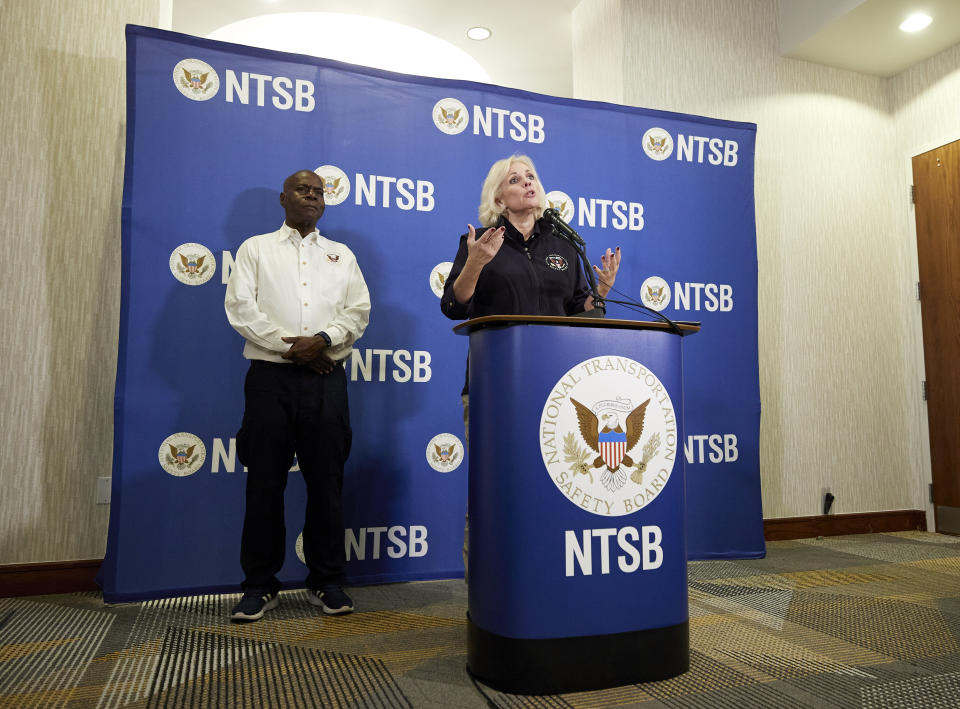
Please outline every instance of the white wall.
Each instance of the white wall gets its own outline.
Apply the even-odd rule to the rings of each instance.
[[[0,564],[99,558],[104,554],[109,506],[94,505],[95,479],[111,474],[114,382],[117,357],[120,271],[120,213],[123,170],[125,58],[124,23],[157,24],[160,0],[6,0],[0,8],[0,55],[7,80],[0,108],[0,161],[5,175],[0,200],[3,257],[0,261],[0,331],[0,391]]]
[[[761,475],[765,518],[820,514],[821,489],[828,486],[836,496],[835,513],[927,508],[924,492],[928,474],[920,392],[922,352],[917,346],[919,310],[912,298],[915,276],[915,248],[906,215],[906,185],[903,178],[902,131],[892,110],[891,84],[887,80],[779,57],[776,4],[765,0],[627,0],[618,4],[624,56],[614,63],[576,52],[574,96],[598,98],[589,84],[590,73],[621,72],[626,104],[757,123],[756,182],[761,394]],[[610,14],[610,0],[584,0],[575,11],[575,35],[591,14]]]
[[[889,80],[889,93],[891,110],[895,119],[898,145],[907,150],[911,156],[917,154],[914,150],[926,150],[960,138],[960,45],[957,45],[905,71]]]
[[[587,100],[598,100],[622,104],[624,100],[624,73],[621,68],[624,51],[623,13],[621,0],[584,0],[572,12],[572,40],[574,97]]]

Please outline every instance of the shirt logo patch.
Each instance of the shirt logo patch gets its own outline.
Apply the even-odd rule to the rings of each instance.
[[[547,265],[551,268],[558,271],[564,271],[568,269],[568,264],[565,258],[558,254],[549,254],[545,259]]]
[[[331,263],[335,263],[339,262],[340,258],[341,257],[337,254],[327,254],[326,256]]]

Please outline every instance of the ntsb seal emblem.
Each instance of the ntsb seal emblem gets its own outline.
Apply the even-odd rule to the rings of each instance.
[[[642,140],[642,147],[647,156],[654,160],[659,161],[667,159],[672,153],[674,146],[673,140],[669,133],[662,128],[654,127],[647,130],[644,134]]]
[[[641,300],[644,305],[658,312],[669,306],[671,294],[670,289],[666,281],[658,276],[651,276],[646,279],[641,286]]]
[[[452,434],[446,433],[441,433],[431,439],[427,446],[426,457],[429,464],[435,471],[446,473],[454,470],[463,462],[464,448],[459,438]]]
[[[346,174],[339,168],[333,165],[323,165],[313,171],[319,176],[323,183],[324,195],[324,202],[326,206],[331,206],[340,204],[349,196],[350,190],[350,182]]]
[[[206,101],[215,96],[219,89],[219,78],[217,73],[209,64],[197,59],[184,59],[176,64],[173,71],[173,81],[178,90],[187,98],[198,101]]]
[[[199,470],[205,460],[206,453],[204,444],[196,435],[186,432],[179,432],[167,437],[160,446],[158,457],[161,467],[169,474],[178,477],[185,477],[193,474]]]
[[[545,257],[546,264],[551,268],[558,271],[564,271],[568,269],[568,264],[566,260],[562,255],[556,254],[551,254]]]
[[[211,251],[201,244],[195,243],[184,243],[172,251],[169,261],[169,267],[174,277],[182,283],[193,286],[201,285],[209,281],[216,271],[216,262]]]
[[[438,101],[434,106],[432,113],[434,125],[442,132],[451,135],[459,134],[467,127],[469,120],[467,108],[463,103],[454,98],[445,98]]]
[[[446,283],[453,265],[453,262],[441,262],[434,267],[430,274],[429,281],[431,289],[438,298],[442,298]]]
[[[589,359],[573,367],[557,382],[544,405],[540,425],[540,447],[545,467],[558,490],[571,502],[592,513],[603,516],[621,516],[633,513],[651,503],[666,486],[674,466],[677,449],[677,427],[674,409],[668,393],[656,375],[640,363],[626,357],[610,355]]]
[[[557,190],[553,190],[545,195],[549,207],[556,210],[564,221],[569,223],[574,217],[575,212],[573,199],[564,192]]]

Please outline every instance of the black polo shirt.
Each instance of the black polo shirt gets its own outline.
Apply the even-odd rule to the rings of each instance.
[[[538,220],[529,239],[524,241],[522,234],[506,219],[501,218],[496,226],[505,226],[504,243],[494,258],[482,268],[472,299],[466,303],[457,303],[452,286],[467,260],[467,234],[461,236],[457,255],[446,283],[441,305],[442,312],[452,319],[470,319],[487,315],[570,315],[583,311],[589,290],[573,246],[556,235],[551,224],[543,219]],[[478,236],[488,228],[477,231]]]
[[[583,311],[589,291],[573,245],[555,235],[551,224],[543,219],[538,220],[529,239],[524,241],[522,234],[506,219],[502,218],[496,226],[505,226],[504,243],[496,255],[481,271],[473,297],[466,303],[458,303],[454,296],[452,285],[464,266],[467,256],[467,235],[461,236],[457,255],[446,283],[440,309],[451,319],[464,319],[490,315],[569,315]]]

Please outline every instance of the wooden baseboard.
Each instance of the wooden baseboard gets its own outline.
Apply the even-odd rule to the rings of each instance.
[[[771,519],[764,519],[765,540],[770,541],[810,538],[821,536],[831,536],[916,530],[927,531],[926,514],[921,510],[899,510],[864,513],[859,513]]]
[[[896,511],[769,519],[764,520],[765,539],[771,541],[856,534],[918,530],[926,531],[926,514],[921,510],[902,510]],[[101,564],[101,559],[75,561],[8,565],[0,565],[0,597],[11,597],[91,591],[99,590],[94,580]]]
[[[67,593],[99,590],[95,578],[103,559],[8,565],[0,565],[0,597],[10,597]]]

